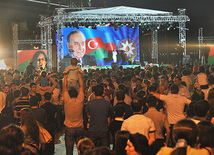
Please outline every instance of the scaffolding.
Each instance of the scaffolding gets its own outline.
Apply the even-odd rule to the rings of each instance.
[[[52,42],[51,35],[51,26],[56,27],[57,37],[57,69],[59,72],[60,66],[60,61],[63,57],[63,28],[66,24],[70,24],[70,25],[78,23],[83,23],[87,21],[90,22],[91,26],[92,26],[96,23],[100,22],[104,22],[109,23],[109,22],[120,23],[125,23],[129,22],[134,23],[148,23],[151,25],[165,24],[167,23],[171,25],[174,23],[179,23],[179,42],[184,49],[184,53],[186,56],[186,22],[190,21],[189,17],[185,13],[185,9],[178,9],[178,15],[174,15],[170,12],[165,12],[161,13],[161,11],[156,13],[127,13],[129,12],[123,13],[118,12],[114,14],[110,14],[109,12],[102,12],[102,8],[98,10],[100,11],[92,10],[77,11],[71,12],[66,11],[70,9],[60,8],[57,11],[57,15],[50,17],[42,17],[40,22],[38,24],[41,29],[41,39],[42,47],[47,48],[48,52],[48,69],[52,69],[52,51],[51,46]],[[151,52],[152,57],[155,61],[155,63],[158,63],[158,32],[157,27],[151,27],[152,35],[152,54]],[[130,6],[126,8],[131,8]]]

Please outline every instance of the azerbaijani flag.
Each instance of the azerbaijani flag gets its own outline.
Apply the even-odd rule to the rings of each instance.
[[[208,61],[210,65],[214,64],[214,45],[211,45],[210,47],[209,58],[208,56]]]

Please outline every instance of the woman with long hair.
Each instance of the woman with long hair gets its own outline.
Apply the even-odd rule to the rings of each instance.
[[[36,153],[39,149],[39,128],[37,122],[31,109],[27,108],[23,108],[21,111],[21,127],[24,132],[25,136],[25,147],[31,149],[32,152]]]
[[[192,120],[188,119],[182,119],[175,124],[173,128],[173,138],[176,143],[176,144],[175,148],[166,147],[166,146],[161,148],[157,155],[193,155],[191,154],[198,155],[208,155],[208,154],[207,150],[203,149],[198,149],[194,148],[195,146],[198,133],[197,127],[195,123]]]

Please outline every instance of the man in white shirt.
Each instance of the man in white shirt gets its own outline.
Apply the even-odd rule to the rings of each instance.
[[[149,118],[141,114],[142,103],[141,102],[139,99],[134,99],[131,105],[133,111],[133,115],[131,116],[123,122],[121,129],[121,130],[125,130],[130,132],[131,134],[138,133],[142,134],[147,137],[150,146],[155,140],[155,126],[153,121]]]
[[[170,124],[170,128],[171,132],[169,133],[172,133],[173,125],[177,123],[179,120],[184,119],[185,119],[184,110],[185,104],[188,104],[192,101],[185,97],[178,94],[179,90],[178,86],[174,84],[170,87],[170,94],[168,95],[162,95],[155,93],[152,92],[153,95],[157,98],[164,101],[166,105],[167,116],[169,124]],[[171,135],[171,139],[172,141],[172,137]]]

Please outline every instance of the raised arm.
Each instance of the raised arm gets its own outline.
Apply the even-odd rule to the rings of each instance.
[[[83,81],[79,70],[78,74],[80,87],[79,92],[79,93],[82,92],[84,93],[84,88],[83,90],[84,85],[83,87]]]
[[[66,69],[64,72],[64,76],[63,89],[63,94],[66,92],[68,92],[67,87],[67,83],[68,71]]]

